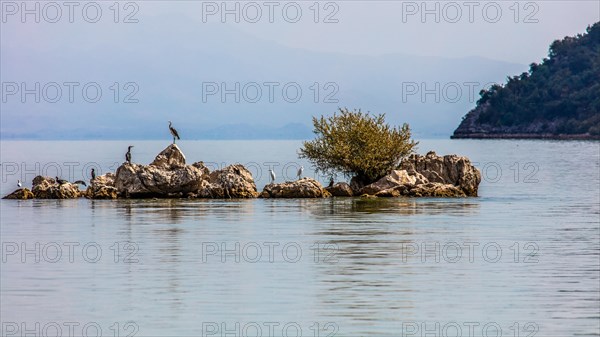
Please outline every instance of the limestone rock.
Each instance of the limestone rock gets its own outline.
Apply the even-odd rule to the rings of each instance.
[[[405,191],[406,190],[402,188],[405,186],[399,186],[395,187],[379,191],[377,191],[374,195],[374,196],[379,197],[399,197],[403,195],[403,191]],[[370,195],[365,193],[364,195]]]
[[[331,195],[328,191],[324,189],[320,183],[314,179],[306,177],[296,181],[274,184],[274,183],[266,185],[260,197],[265,198],[319,198],[330,197]]]
[[[48,177],[38,176],[33,179],[32,186],[32,191],[35,197],[39,199],[68,199],[77,198],[81,196],[78,185],[70,183],[58,184],[55,179]]]
[[[200,188],[202,179],[202,171],[195,167],[189,165],[182,168],[168,169],[153,165],[143,165],[125,163],[117,169],[114,185],[120,194],[126,197],[167,197],[181,193],[186,194],[190,192],[196,192]]]
[[[228,166],[220,170],[217,170],[209,174],[208,181],[202,183],[202,185],[199,189],[198,196],[206,198],[254,198],[258,196],[257,189],[250,171],[240,164]]]
[[[477,196],[478,186],[481,180],[481,174],[471,163],[468,158],[455,155],[439,156],[435,152],[431,151],[424,156],[418,155],[412,155],[402,162],[399,169],[394,171],[377,181],[361,188],[357,194],[362,195],[372,195],[380,197],[396,197],[400,196],[423,197],[454,197]]]
[[[23,200],[32,199],[34,198],[34,194],[27,188],[21,188],[16,190],[10,194],[2,198],[5,199],[14,199]]]
[[[455,155],[438,156],[435,152],[431,151],[424,156],[413,154],[401,163],[400,168],[412,172],[417,172],[423,175],[428,181],[433,183],[450,184],[458,187],[463,191],[466,196],[477,196],[479,183],[481,182],[481,174],[478,169],[473,166],[468,158]]]
[[[109,173],[97,177],[91,180],[91,185],[106,186],[113,186],[114,188],[115,178],[116,178],[115,174],[109,172]]]
[[[463,190],[459,187],[455,186],[451,184],[435,183],[426,183],[428,184],[417,185],[410,189],[403,191],[403,195],[414,197],[467,197]]]
[[[117,199],[118,197],[118,191],[115,187],[109,186],[97,186],[99,187],[94,186],[94,187],[90,186],[86,191],[86,196],[92,199]]]
[[[118,191],[114,185],[115,179],[115,175],[111,173],[104,174],[106,175],[98,176],[92,180],[90,185],[87,189],[85,193],[87,198],[96,199],[116,199],[118,196]]]
[[[210,170],[206,167],[202,161],[198,162],[196,162],[191,165],[199,169],[202,173],[204,178],[208,179],[209,173],[210,175]]]
[[[150,165],[131,164],[125,163],[117,169],[116,175],[114,181],[114,186],[120,195],[126,197],[177,197],[197,192],[201,186],[203,179],[204,172],[198,167],[190,165],[185,165],[185,157],[177,145],[172,144],[161,152]]]
[[[325,188],[332,196],[337,197],[352,197],[354,194],[349,184],[348,184],[344,182],[334,184],[332,187],[329,187]]]
[[[360,194],[377,195],[379,192],[393,188],[397,186],[408,184],[409,185],[415,185],[417,178],[408,174],[406,170],[394,170],[390,173],[376,182],[371,184],[364,187],[360,190]]]
[[[415,185],[418,185],[425,184],[429,183],[428,179],[425,176],[413,169],[409,169],[408,171],[407,169],[407,174],[415,179]]]
[[[42,184],[43,182],[47,182],[47,183],[52,185],[56,183],[55,179],[50,177],[42,176],[36,176],[32,181],[32,186],[34,186]]]
[[[150,165],[155,166],[159,168],[167,170],[171,170],[180,168],[184,168],[186,165],[186,160],[184,155],[176,144],[171,144],[156,156],[154,160]]]
[[[144,165],[124,163],[117,171],[114,186],[120,195],[127,197],[173,197],[204,198],[255,198],[258,194],[252,175],[243,165],[232,165],[225,168],[211,173],[203,162],[197,162],[191,165],[186,165],[184,155],[176,145],[172,144],[160,153],[150,165]]]
[[[200,187],[197,192],[190,195],[190,197],[197,198],[222,199],[226,197],[225,191],[221,186],[216,184],[212,184],[207,180],[203,180]]]

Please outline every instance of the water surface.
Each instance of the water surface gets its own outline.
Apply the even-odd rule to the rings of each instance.
[[[102,329],[102,335],[173,336],[225,335],[234,336],[294,336],[299,331],[304,336],[420,336],[423,329],[433,329],[437,335],[467,336],[472,325],[476,336],[493,336],[499,327],[503,336],[600,336],[600,144],[596,142],[571,142],[499,140],[424,140],[418,152],[456,153],[469,156],[484,172],[479,198],[445,199],[385,199],[335,198],[323,200],[66,200],[0,201],[2,257],[0,276],[0,313],[4,336],[16,327],[34,328],[36,323],[51,336],[57,324],[65,337],[70,323],[77,335],[94,335],[96,327]],[[134,162],[149,163],[166,142],[1,142],[2,196],[12,191],[18,178],[29,184],[36,171],[73,179],[85,178],[90,165],[97,165],[102,173],[117,168],[129,143],[134,143]],[[308,176],[315,176],[308,163],[297,160],[298,141],[181,141],[181,147],[190,163],[201,160],[216,167],[238,162],[250,166],[260,190],[267,181],[267,169],[274,166],[279,180],[292,179],[297,165],[304,165]]]

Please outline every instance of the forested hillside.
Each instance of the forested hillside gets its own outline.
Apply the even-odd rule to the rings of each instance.
[[[600,138],[600,22],[586,28],[586,33],[554,41],[550,46],[548,56],[541,64],[531,63],[529,71],[517,76],[509,77],[504,85],[494,85],[487,90],[482,90],[476,107],[466,115],[452,138],[503,138],[503,136],[529,138]]]

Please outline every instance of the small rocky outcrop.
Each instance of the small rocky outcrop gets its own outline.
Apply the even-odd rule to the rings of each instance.
[[[435,152],[431,151],[424,156],[413,154],[401,163],[400,169],[405,169],[409,173],[419,173],[430,182],[435,183],[450,184],[458,187],[463,191],[466,196],[477,196],[478,191],[478,187],[481,181],[481,174],[478,169],[473,166],[468,158],[456,155],[438,156]]]
[[[378,191],[373,195],[377,197],[398,197],[402,196],[409,197],[467,197],[460,188],[450,184],[430,183],[416,185],[406,184],[397,186],[384,190]],[[369,195],[368,193],[363,195]]]
[[[14,199],[23,200],[32,199],[34,198],[34,194],[27,188],[21,188],[16,190],[10,194],[2,198],[5,199]]]
[[[359,195],[371,195],[381,197],[396,197],[400,196],[421,197],[456,197],[477,196],[478,187],[481,180],[481,174],[470,162],[468,158],[455,155],[438,156],[432,151],[423,156],[419,155],[412,155],[402,162],[399,169],[392,172],[376,182],[360,188]]]
[[[191,165],[186,165],[186,158],[176,144],[172,144],[156,156],[153,162],[148,165],[144,165],[125,163],[117,169],[114,185],[120,197],[176,197],[201,198],[255,198],[258,193],[251,173],[244,166],[239,164],[229,166],[211,173],[203,162],[197,162]]]
[[[265,186],[260,196],[262,198],[319,198],[330,197],[331,195],[328,191],[324,189],[320,183],[314,179],[306,177],[299,180],[295,181],[276,184],[272,183]]]
[[[91,184],[87,189],[85,193],[85,197],[92,199],[118,199],[118,191],[114,185],[115,179],[115,175],[112,173],[108,173],[104,175],[98,176],[91,180]]]
[[[172,170],[184,168],[186,165],[186,158],[182,152],[176,144],[172,144],[166,148],[157,155],[154,160],[150,165],[159,168],[167,170]]]
[[[216,170],[208,175],[208,179],[203,181],[196,195],[190,195],[191,197],[210,198],[254,198],[258,196],[258,192],[251,173],[243,165],[237,164],[228,166],[220,170]],[[209,172],[205,166],[203,172]]]
[[[408,174],[406,170],[394,170],[389,174],[382,178],[376,182],[366,186],[360,189],[360,194],[376,195],[377,193],[403,185],[416,185],[416,178]]]
[[[125,163],[117,169],[114,185],[121,196],[128,197],[180,197],[188,194],[197,192],[201,187],[203,179],[203,171],[197,167],[192,165],[185,165],[185,157],[177,145],[172,144],[160,153],[150,165],[145,165]]]
[[[203,177],[208,177],[209,173],[210,175],[210,170],[204,164],[204,162],[200,161],[201,162],[196,162],[192,164],[192,166],[198,168],[202,173]]]
[[[70,183],[58,184],[53,178],[41,176],[38,176],[33,179],[32,186],[32,191],[35,198],[40,199],[71,199],[80,197],[81,193],[78,185]]]
[[[425,184],[417,185],[409,189],[404,195],[414,197],[466,197],[467,195],[458,187],[451,184],[434,183],[429,183]]]
[[[354,194],[349,184],[348,184],[344,182],[339,182],[341,183],[337,183],[330,187],[325,188],[332,196],[337,197],[352,197]]]
[[[144,198],[153,197],[228,198],[311,198],[363,196],[370,197],[397,197],[401,196],[422,197],[454,197],[477,196],[481,174],[471,163],[468,158],[455,155],[439,156],[430,151],[426,156],[412,155],[402,162],[398,168],[374,183],[368,184],[354,177],[349,184],[341,182],[325,189],[317,180],[308,177],[295,181],[266,185],[262,193],[258,194],[251,172],[238,163],[212,172],[201,161],[186,166],[186,158],[176,144],[172,144],[158,154],[152,163],[148,165],[125,163],[118,168],[116,174],[110,173],[94,178],[85,192],[79,192],[79,185],[66,182],[60,184],[51,177],[38,176],[33,179],[31,191],[25,188],[16,190],[3,199],[69,199],[84,196],[91,199]]]

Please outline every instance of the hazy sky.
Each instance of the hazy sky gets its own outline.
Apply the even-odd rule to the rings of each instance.
[[[485,83],[504,81],[506,77],[526,71],[530,62],[539,62],[546,56],[549,44],[554,40],[584,32],[586,27],[600,20],[600,1],[356,1],[243,1],[150,1],[126,2],[100,1],[93,2],[2,1],[0,9],[0,77],[2,84],[0,127],[3,138],[39,136],[110,137],[154,137],[163,133],[165,120],[172,120],[189,134],[201,137],[227,124],[251,124],[256,126],[279,127],[292,123],[310,126],[312,116],[331,113],[341,106],[388,113],[391,123],[409,122],[417,133],[426,136],[448,136],[475,102],[472,97],[468,99],[464,83],[478,82],[470,91],[477,93]],[[218,94],[205,98],[206,83],[224,83],[230,88],[255,83],[262,87],[263,96],[259,102],[232,102],[234,96],[230,95],[223,102]],[[303,93],[302,101],[290,103],[287,97],[277,97],[270,103],[264,82],[278,82],[278,91],[288,83],[298,84]],[[406,89],[415,88],[413,84],[424,84],[426,88],[463,88],[463,94],[456,100],[445,99],[447,92],[422,97],[418,91],[406,101]],[[97,102],[82,101],[81,89],[88,83],[98,83],[104,96]],[[15,83],[31,89],[38,83],[49,90],[38,103],[31,93],[22,99],[23,89],[15,92]],[[59,83],[63,96],[56,102],[48,102],[55,88],[48,83]],[[74,103],[67,99],[69,88],[63,83],[77,81]]]
[[[285,2],[273,7],[272,24],[269,19],[269,7],[263,2],[256,2],[262,10],[261,20],[254,20],[257,6],[240,3],[240,22],[237,27],[259,37],[292,47],[320,51],[375,55],[394,53],[421,55],[457,57],[481,56],[499,60],[528,64],[545,56],[549,43],[558,38],[582,33],[587,25],[600,20],[600,1],[448,1],[352,1],[320,1],[317,7],[314,1],[297,1],[303,13],[297,23],[288,23],[294,20],[297,6],[288,6],[284,13]],[[234,3],[228,2],[223,9],[220,1],[215,15],[212,3],[204,2],[199,11],[186,11],[186,15],[210,23],[221,22],[223,10],[236,8]],[[226,14],[225,22],[231,25],[235,18],[232,14]]]

